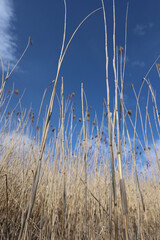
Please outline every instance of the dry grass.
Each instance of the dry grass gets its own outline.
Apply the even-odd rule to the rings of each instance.
[[[107,133],[103,132],[105,120],[103,118],[101,128],[95,120],[92,126],[91,135],[85,134],[86,138],[84,141],[84,130],[89,124],[87,120],[88,109],[83,117],[83,124],[79,122],[81,126],[80,134],[77,139],[77,143],[74,152],[72,144],[72,134],[64,135],[66,128],[63,122],[67,122],[64,118],[65,114],[61,114],[62,118],[59,123],[60,128],[57,134],[54,131],[52,139],[43,157],[38,187],[33,209],[28,224],[26,239],[84,239],[104,239],[115,238],[115,221],[118,222],[117,233],[118,237],[123,239],[123,210],[121,204],[121,199],[119,177],[117,164],[115,161],[115,177],[117,193],[117,211],[116,216],[114,205],[111,206],[112,196],[111,192],[112,186],[110,168],[110,160],[108,143],[106,144]],[[1,194],[0,198],[1,226],[1,231],[0,235],[2,239],[17,239],[20,233],[22,223],[25,218],[34,178],[37,165],[37,159],[40,149],[40,142],[39,145],[28,137],[27,132],[29,132],[29,121],[32,121],[32,116],[30,112],[21,122],[21,127],[19,127],[19,121],[15,127],[16,132],[9,132],[12,116],[10,116],[6,122],[6,127],[1,129],[0,140],[1,144],[0,151],[0,173],[1,181],[0,188]],[[160,199],[159,184],[156,173],[151,171],[151,166],[154,167],[154,163],[147,169],[144,162],[138,172],[139,182],[145,207],[144,212],[136,184],[134,167],[131,162],[127,163],[124,152],[129,150],[124,146],[122,157],[123,161],[127,164],[123,164],[123,171],[126,184],[128,211],[127,219],[129,239],[135,239],[139,238],[148,239],[153,239],[152,236],[158,239],[160,235],[159,230],[159,205]],[[71,118],[70,123],[70,130],[76,124],[72,114],[68,114]],[[87,181],[86,178],[86,163],[84,160],[84,155],[87,151]],[[64,170],[65,172],[65,200],[64,197]],[[86,147],[83,146],[86,141],[88,143]],[[127,154],[129,159],[131,159],[131,154]],[[112,226],[110,226],[110,219],[111,218]],[[86,223],[84,232],[84,221]],[[85,129],[87,133],[90,129]],[[115,159],[117,159],[116,152],[115,153]],[[87,188],[87,198],[85,193]],[[63,90],[61,94],[63,97]]]
[[[0,209],[1,216],[0,223],[0,239],[7,239],[117,239],[160,239],[160,197],[159,182],[160,170],[156,140],[152,132],[155,127],[158,137],[160,124],[158,108],[154,91],[148,79],[148,75],[154,67],[159,71],[158,57],[153,64],[144,78],[137,94],[132,83],[131,87],[135,96],[135,109],[131,110],[126,107],[124,101],[124,81],[127,37],[127,27],[128,5],[126,13],[125,38],[125,46],[116,51],[115,26],[115,4],[113,0],[113,65],[115,88],[115,104],[113,109],[110,105],[110,97],[108,73],[108,45],[106,16],[104,2],[102,1],[102,8],[95,10],[80,23],[67,44],[65,44],[66,28],[66,1],[64,0],[65,11],[63,40],[56,77],[44,92],[37,120],[37,126],[33,139],[29,137],[30,127],[35,117],[32,111],[28,113],[21,111],[14,116],[15,109],[7,115],[7,107],[14,93],[19,94],[17,89],[9,92],[10,96],[7,101],[4,96],[5,86],[11,75],[32,42],[30,38],[22,55],[12,70],[4,78],[3,65],[2,63],[2,82],[0,92],[0,106],[3,110],[0,115],[0,122],[1,126],[0,135]],[[91,107],[87,106],[86,98],[82,83],[81,88],[81,98],[82,116],[77,122],[72,107],[67,116],[67,110],[75,94],[71,94],[68,100],[64,103],[63,77],[62,81],[59,124],[58,131],[52,127],[52,138],[47,141],[57,84],[62,63],[71,41],[82,24],[94,13],[101,9],[103,10],[105,35],[106,71],[107,102],[105,101],[101,125],[98,124],[96,117],[91,125]],[[48,88],[54,84],[42,131],[38,126],[44,99]],[[146,114],[142,117],[140,102],[140,98],[144,85],[148,86],[148,95],[146,99]],[[74,136],[74,127],[79,124],[80,132],[78,136]],[[137,133],[138,117],[141,128],[141,133]],[[148,132],[152,138],[148,140]],[[153,149],[147,143],[152,143]],[[135,118],[133,122],[132,111]],[[134,134],[132,139],[130,131]],[[22,101],[20,97],[18,104]],[[152,109],[149,107],[152,102]],[[17,118],[17,123],[13,124]],[[107,125],[107,133],[105,130]]]
[[[82,158],[83,147],[79,146],[76,153],[71,157],[70,148],[65,151],[65,159],[66,163],[65,176],[65,215],[64,212],[64,185],[63,164],[62,139],[62,134],[60,133],[57,138],[53,139],[54,145],[51,145],[43,160],[37,193],[32,213],[29,220],[26,239],[84,239],[85,203],[85,194],[84,189],[85,183],[84,172],[85,166]],[[0,190],[1,194],[0,198],[1,226],[1,230],[0,235],[2,239],[17,239],[19,235],[21,226],[22,218],[25,218],[25,214],[29,199],[36,167],[36,157],[38,154],[38,146],[34,145],[32,150],[32,146],[27,148],[24,144],[26,138],[20,131],[17,135],[13,135],[13,139],[1,147],[1,156],[0,173],[1,179]],[[110,239],[110,228],[109,224],[110,212],[110,163],[107,155],[102,154],[100,149],[98,150],[98,141],[93,152],[88,153],[88,163],[87,186],[87,210],[86,239]],[[160,206],[159,207],[160,198],[159,185],[151,177],[146,180],[142,178],[140,183],[143,194],[145,206],[145,212],[144,212],[138,196],[133,174],[131,172],[128,180],[126,176],[126,187],[128,206],[128,229],[129,239],[137,239],[139,234],[145,239],[153,239],[151,236],[155,236],[154,240],[159,238]],[[118,236],[123,238],[123,227],[122,208],[120,203],[121,199],[119,190],[118,173],[116,170],[117,184],[117,196],[118,232]],[[112,207],[112,228],[114,229],[115,220],[114,207]],[[69,145],[68,140],[65,138],[65,144]],[[114,230],[111,237],[114,239]],[[15,150],[16,146],[22,146],[19,148]]]

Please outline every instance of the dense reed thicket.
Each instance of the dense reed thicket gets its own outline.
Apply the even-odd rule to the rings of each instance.
[[[38,122],[41,115],[41,109],[47,89],[45,90],[38,117],[36,131],[34,136],[29,136],[31,125],[35,117],[32,111],[27,112],[12,112],[7,114],[7,104],[10,98],[5,99],[5,85],[17,65],[24,55],[31,43],[30,37],[23,54],[11,72],[6,75],[2,74],[2,83],[0,91],[0,106],[2,110],[0,114],[0,120],[1,126],[0,135],[0,239],[103,239],[160,239],[160,201],[159,182],[160,170],[157,146],[152,130],[154,122],[159,137],[160,124],[158,108],[154,91],[148,79],[148,75],[156,66],[159,74],[158,57],[149,70],[142,82],[140,90],[137,94],[132,83],[131,87],[135,95],[135,118],[133,122],[132,113],[125,105],[123,92],[126,56],[128,5],[126,13],[125,40],[124,49],[120,47],[116,51],[115,34],[115,4],[113,0],[113,65],[115,88],[115,104],[113,110],[110,104],[110,97],[108,73],[108,46],[106,16],[104,4],[102,0],[102,8],[96,10],[90,14],[80,23],[67,44],[65,44],[66,26],[66,1],[64,1],[65,11],[63,43],[59,59],[56,78],[50,85],[53,89],[47,113],[44,119],[43,129],[39,129]],[[102,122],[98,123],[97,119],[91,122],[90,109],[85,102],[83,84],[81,86],[81,104],[82,114],[80,119],[76,120],[73,108],[68,107],[75,93],[71,94],[66,103],[64,100],[63,77],[61,81],[60,113],[58,129],[52,128],[52,138],[47,140],[53,108],[54,99],[61,66],[67,50],[74,36],[81,25],[94,13],[101,10],[104,16],[105,38],[107,99],[104,103]],[[148,94],[146,104],[146,115],[142,116],[140,104],[141,91],[144,85],[148,86]],[[80,131],[79,136],[74,136],[74,128],[78,123]],[[150,113],[148,106],[151,100],[153,108]],[[137,132],[137,125],[141,126],[142,134]],[[9,93],[12,98],[13,93],[18,94],[18,89]],[[147,138],[147,131],[150,131],[151,140]],[[132,139],[130,132],[130,128],[135,135]],[[68,108],[69,115],[65,114]],[[152,141],[152,150],[149,145]]]

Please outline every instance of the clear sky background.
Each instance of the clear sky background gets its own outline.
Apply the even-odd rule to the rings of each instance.
[[[26,89],[22,102],[23,107],[28,109],[31,103],[36,116],[37,115],[44,90],[55,77],[57,68],[57,64],[62,42],[63,31],[64,9],[63,0],[50,0],[46,1],[42,0],[0,0],[0,53],[5,65],[9,60],[11,65],[16,61],[26,46],[29,36],[31,36],[33,42],[33,46],[29,48],[25,56],[17,69],[8,82],[7,89],[12,88],[14,82],[15,89],[19,89],[19,96]],[[79,30],[67,52],[60,74],[64,79],[64,87],[65,97],[74,91],[76,94],[75,99],[78,118],[81,114],[80,86],[82,81],[87,96],[88,104],[92,106],[92,111],[93,117],[96,110],[99,120],[102,115],[103,101],[106,96],[105,68],[104,34],[103,15],[101,10],[90,17]],[[160,20],[159,16],[160,4],[159,0],[148,1],[144,0],[129,1],[128,27],[127,50],[127,58],[124,91],[126,104],[129,109],[135,108],[134,94],[130,86],[132,82],[138,92],[142,80],[149,68],[160,53]],[[73,0],[75,1],[67,0],[67,35],[66,40],[68,40],[80,21],[92,11],[101,6],[101,0]],[[124,36],[125,20],[127,0],[116,1],[116,46],[124,46]],[[109,73],[109,77],[111,96],[111,107],[114,99],[114,84],[112,72],[112,0],[104,1],[106,9],[108,29],[109,53],[110,68]],[[154,68],[149,78],[158,95],[160,87],[159,80],[156,68]],[[142,110],[145,109],[146,100],[143,101],[147,93],[145,88],[142,94]],[[57,99],[54,105],[53,116],[59,112]],[[11,103],[15,105],[19,97],[15,95]],[[51,90],[47,94],[45,105],[49,102]],[[60,87],[61,81],[58,81],[57,94],[60,95]]]

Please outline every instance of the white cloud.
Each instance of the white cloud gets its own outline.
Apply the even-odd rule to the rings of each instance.
[[[137,24],[134,29],[134,32],[136,35],[143,36],[147,33],[147,31],[153,27],[153,23],[148,23],[150,24]]]
[[[14,63],[16,59],[15,55],[16,47],[15,38],[13,28],[13,21],[15,17],[13,9],[13,4],[12,0],[0,0],[0,57],[2,58],[5,68],[6,68],[9,62],[10,66]]]
[[[145,63],[142,61],[137,60],[132,62],[132,66],[135,66],[138,67],[136,66],[141,67],[145,67]]]
[[[145,35],[146,31],[146,25],[137,24],[134,30],[134,32],[136,35],[140,35],[141,36]]]

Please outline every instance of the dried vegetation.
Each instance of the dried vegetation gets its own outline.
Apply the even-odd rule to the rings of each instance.
[[[0,233],[1,239],[101,239],[160,239],[160,199],[159,182],[160,170],[156,140],[153,133],[153,123],[156,128],[156,134],[160,137],[159,130],[160,124],[158,108],[155,94],[148,77],[152,69],[156,67],[159,75],[159,56],[144,77],[138,95],[132,83],[131,88],[135,96],[135,109],[131,110],[126,107],[124,100],[124,82],[126,55],[128,5],[126,10],[125,42],[124,47],[116,48],[115,29],[115,4],[113,0],[113,67],[115,87],[115,95],[114,107],[110,106],[110,92],[108,74],[108,49],[107,28],[105,6],[102,0],[102,8],[96,10],[90,14],[80,23],[67,44],[65,44],[66,28],[66,1],[64,0],[65,11],[63,40],[58,65],[56,79],[45,89],[37,119],[34,137],[29,137],[30,128],[36,117],[31,108],[28,114],[24,110],[16,112],[16,108],[7,113],[7,106],[14,94],[19,95],[18,89],[8,91],[8,97],[4,94],[7,81],[31,44],[32,47],[32,41],[30,37],[27,46],[14,68],[4,78],[3,61],[2,65],[2,82],[0,92],[0,122],[1,126],[0,137]],[[92,122],[92,107],[87,105],[86,97],[84,93],[83,84],[81,86],[81,101],[82,113],[80,117],[76,117],[75,110],[70,103],[75,96],[74,92],[68,96],[66,103],[64,103],[63,77],[61,85],[60,109],[58,130],[51,123],[51,119],[59,74],[66,52],[75,34],[88,17],[99,10],[103,12],[104,19],[105,37],[106,71],[107,100],[104,100],[104,107],[101,125],[98,123],[96,115]],[[53,88],[47,114],[43,116],[43,130],[39,125],[43,102],[48,89],[53,86]],[[140,104],[140,97],[144,86],[148,86],[148,94],[146,104],[146,115],[142,116]],[[75,136],[74,131],[77,124],[79,129],[79,135]],[[137,133],[137,125],[141,125],[141,133]],[[48,131],[53,136],[47,141]],[[152,101],[152,108],[149,112],[149,101]],[[21,105],[21,97],[17,105]],[[151,140],[147,138],[149,131]],[[148,142],[152,143],[152,147],[148,146]]]

